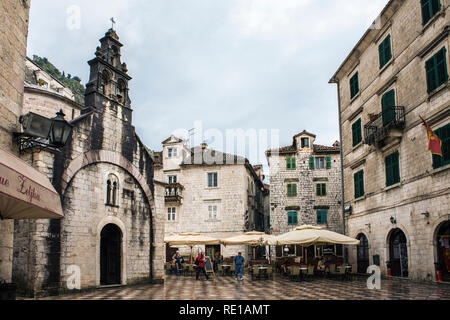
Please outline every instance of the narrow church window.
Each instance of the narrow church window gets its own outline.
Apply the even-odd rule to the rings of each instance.
[[[118,186],[119,186],[117,177],[114,175],[110,174],[108,177],[107,183],[106,194],[106,205],[117,206],[118,204],[117,198],[118,192]]]

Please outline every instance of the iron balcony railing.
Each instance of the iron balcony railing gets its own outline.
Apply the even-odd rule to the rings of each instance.
[[[372,117],[370,122],[364,126],[365,136],[365,144],[374,145],[389,136],[391,129],[400,129],[404,128],[405,124],[405,108],[402,106],[393,106],[387,108],[379,114]]]
[[[165,202],[181,202],[182,196],[182,192],[183,186],[180,184],[170,184],[166,186],[165,193]]]

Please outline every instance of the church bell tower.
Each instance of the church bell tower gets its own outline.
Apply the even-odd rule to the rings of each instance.
[[[89,61],[90,69],[90,76],[89,81],[86,86],[85,101],[85,106],[94,111],[104,113],[109,111],[114,115],[121,118],[124,122],[131,124],[132,117],[131,101],[129,97],[129,82],[132,78],[127,74],[128,70],[126,64],[121,62],[121,47],[123,46],[119,41],[119,37],[113,28],[110,28],[100,40],[101,46],[97,47],[95,54],[95,58]]]

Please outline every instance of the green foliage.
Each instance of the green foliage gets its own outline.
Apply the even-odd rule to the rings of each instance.
[[[35,63],[46,72],[62,83],[62,84],[73,92],[75,99],[76,103],[84,104],[84,100],[85,88],[83,84],[81,84],[81,79],[76,76],[72,77],[69,73],[66,77],[64,70],[62,73],[50,62],[49,62],[47,58],[42,58],[36,55],[33,55],[33,62]]]

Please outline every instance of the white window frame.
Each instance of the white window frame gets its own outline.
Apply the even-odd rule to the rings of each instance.
[[[168,207],[167,210],[167,221],[173,222],[176,221],[176,207]]]
[[[171,148],[168,148],[168,158],[172,158],[177,157],[177,148],[173,147],[169,147]]]
[[[218,210],[218,205],[216,204],[208,204],[208,216],[209,220],[217,220]]]
[[[177,183],[177,175],[169,175],[168,178],[168,182],[169,184],[173,184]],[[174,180],[176,181],[173,181]]]

